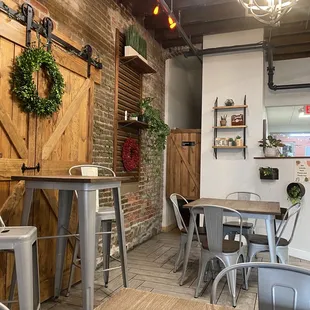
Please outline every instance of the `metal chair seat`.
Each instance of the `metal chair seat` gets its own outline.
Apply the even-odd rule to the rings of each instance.
[[[238,251],[239,251],[240,244],[239,241],[225,240],[224,238],[222,245],[222,252],[225,253],[234,253]],[[208,250],[209,250],[208,242],[207,238],[203,240],[201,240],[203,249]],[[242,246],[243,246],[242,242],[241,245]]]
[[[107,207],[105,208],[99,208],[99,209],[96,213],[96,218],[98,218],[103,221],[104,220],[115,220],[115,212],[114,208]]]
[[[230,222],[226,222],[225,221],[224,226],[232,227],[236,227],[238,228],[240,227],[240,223],[237,221],[228,221]],[[247,222],[243,222],[242,224],[242,228],[243,230],[246,229],[253,229],[254,225],[253,223]]]
[[[268,238],[266,235],[252,234],[254,235],[249,235],[249,237],[248,239],[250,244],[264,245],[268,246]],[[276,238],[276,242],[278,246],[288,246],[289,243],[288,240],[287,240],[283,238]]]

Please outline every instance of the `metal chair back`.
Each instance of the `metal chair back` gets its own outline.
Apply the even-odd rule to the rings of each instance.
[[[8,308],[4,305],[1,303],[0,304],[0,310],[9,310],[9,308]]]
[[[310,301],[310,297],[309,293],[310,287],[310,271],[305,269],[289,265],[266,263],[241,263],[226,268],[220,272],[214,281],[212,288],[210,302],[212,304],[216,303],[216,292],[218,284],[222,277],[226,275],[230,271],[243,268],[258,268],[258,303],[259,309],[268,310],[288,310],[286,309],[295,310],[309,309]]]
[[[207,238],[208,246],[209,251],[215,253],[223,253],[223,241],[224,237],[223,230],[224,214],[224,210],[234,214],[234,216],[238,217],[240,225],[240,235],[242,235],[242,224],[243,220],[241,214],[237,211],[233,209],[221,206],[211,205],[206,206],[196,206],[191,209],[191,212],[195,213],[197,210],[197,208],[202,208],[203,210]],[[196,222],[194,223],[196,231],[199,239],[198,230]],[[241,247],[241,237],[239,240],[239,250]]]
[[[297,203],[288,208],[276,232],[276,237],[278,237],[278,239],[276,244],[278,247],[278,244],[289,222],[294,221],[293,226],[293,228],[290,233],[288,241],[288,244],[290,244],[294,236],[301,208],[301,203]]]
[[[69,170],[69,175],[79,174],[83,176],[98,176],[102,171],[103,175],[107,173],[114,177],[116,176],[114,171],[110,168],[99,165],[91,164],[82,164],[84,165],[80,165],[72,166]],[[97,213],[99,209],[99,192],[100,191],[96,190],[94,198],[92,193],[90,194],[91,198],[90,197],[91,201],[95,201],[96,209]],[[75,193],[78,198],[77,192],[75,192]]]
[[[238,192],[233,192],[227,195],[226,198],[226,199],[239,200],[248,200],[257,201],[261,201],[261,197],[257,194],[253,192],[250,192],[240,191]]]
[[[178,199],[181,199],[188,203],[187,199],[182,196],[182,195],[175,193],[174,193],[170,195],[170,199],[172,203],[174,212],[179,230],[182,231],[188,231],[186,225],[180,212],[178,203]]]

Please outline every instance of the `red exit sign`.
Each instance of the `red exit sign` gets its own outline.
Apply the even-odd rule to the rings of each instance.
[[[304,114],[310,114],[310,105],[306,105],[304,109]]]

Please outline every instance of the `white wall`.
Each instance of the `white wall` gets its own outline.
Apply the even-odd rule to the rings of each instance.
[[[256,168],[256,163],[253,157],[262,154],[257,142],[262,138],[263,100],[264,88],[263,90],[264,74],[264,56],[263,51],[251,51],[249,52],[243,52],[218,55],[204,56],[203,61],[202,120],[202,143],[201,166],[201,197],[212,197],[225,198],[228,193],[239,190],[255,191],[257,175]],[[215,160],[212,147],[213,143],[213,108],[216,97],[219,97],[219,105],[224,105],[224,101],[228,98],[232,98],[236,104],[243,104],[244,95],[247,95],[247,103],[249,107],[247,111],[247,143],[248,147],[247,152],[247,159],[243,160],[243,152],[240,150],[218,150],[218,160]],[[263,40],[263,29],[254,30],[207,36],[204,37],[204,48],[210,48],[259,42]],[[235,130],[233,131],[220,131],[219,134],[228,137],[235,137],[242,132]]]
[[[289,84],[310,83],[310,58],[301,58],[303,59],[298,59],[279,61],[274,61],[275,70],[274,83],[277,85],[285,84]],[[310,89],[285,90],[275,91],[270,90],[265,83],[265,105],[267,106],[304,105],[308,105],[310,101]],[[266,78],[267,76],[267,69],[266,71]]]
[[[201,94],[202,68],[200,62],[195,58],[184,58],[184,56],[179,56],[172,59],[166,60],[165,81],[165,122],[172,128],[195,129],[201,127]],[[175,220],[174,213],[169,201],[167,201],[165,192],[166,186],[166,155],[165,153],[164,168],[164,181],[163,216],[162,226],[165,228],[175,224]]]

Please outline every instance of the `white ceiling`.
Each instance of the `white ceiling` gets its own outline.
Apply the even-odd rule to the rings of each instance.
[[[305,117],[303,118],[299,117],[299,110],[304,106],[284,106],[280,107],[266,107],[267,113],[269,133],[276,132],[292,132],[290,133],[299,132],[310,132],[310,117]]]

